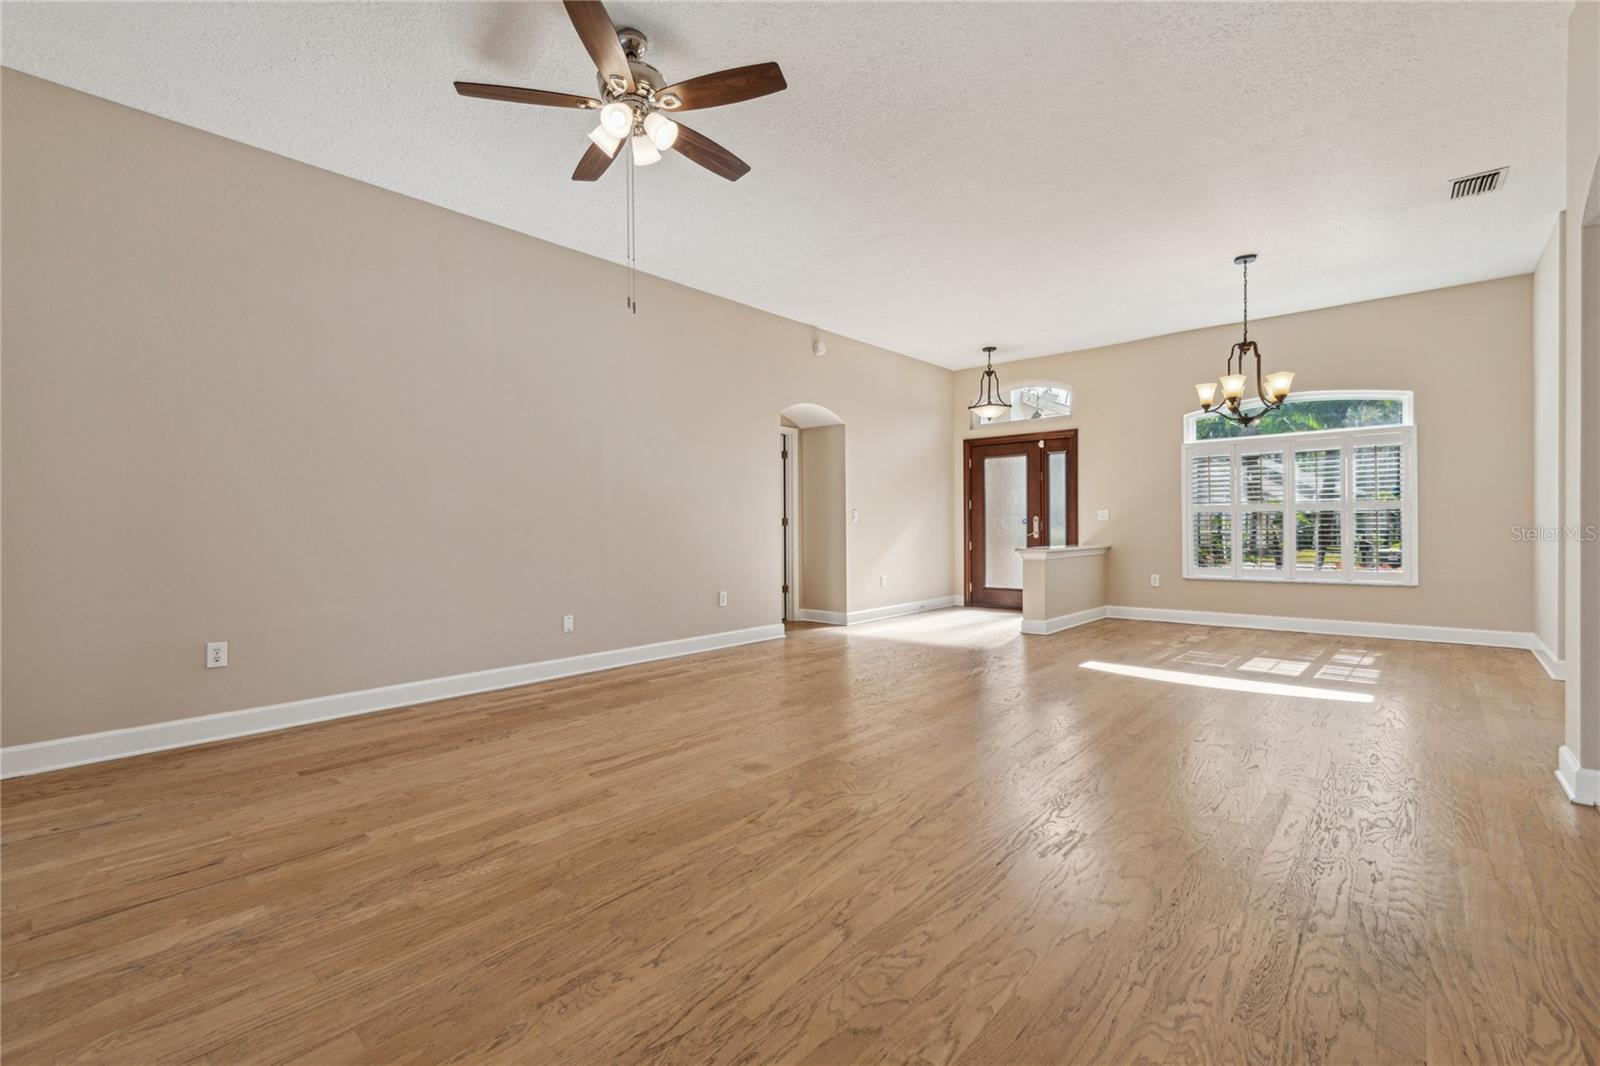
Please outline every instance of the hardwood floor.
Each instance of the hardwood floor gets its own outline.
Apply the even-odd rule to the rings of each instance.
[[[3,787],[3,1035],[4,1062],[763,1062],[1593,1062],[1600,1058],[1600,812],[1568,804],[1551,773],[1561,734],[1560,690],[1525,652],[1106,620],[1051,637],[1018,637],[1015,614],[955,610],[849,629],[806,628],[780,641],[5,783]],[[1200,687],[1080,667],[1086,660],[1372,696],[1370,704]]]

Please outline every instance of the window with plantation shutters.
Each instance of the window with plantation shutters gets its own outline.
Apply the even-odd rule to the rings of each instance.
[[[1185,576],[1190,578],[1410,585],[1417,583],[1415,483],[1416,438],[1410,393],[1317,393],[1304,397],[1305,409],[1296,413],[1294,400],[1285,406],[1285,413],[1248,430],[1208,426],[1195,414],[1186,419],[1186,442],[1183,446]]]

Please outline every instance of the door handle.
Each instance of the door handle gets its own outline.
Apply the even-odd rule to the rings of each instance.
[[[1032,539],[1038,539],[1040,535],[1039,515],[1034,515],[1032,518]]]

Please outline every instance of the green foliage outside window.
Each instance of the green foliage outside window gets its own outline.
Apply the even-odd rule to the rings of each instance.
[[[1251,427],[1243,427],[1218,415],[1206,416],[1195,421],[1195,440],[1212,440],[1289,433],[1351,429],[1402,424],[1404,416],[1404,402],[1399,399],[1310,399],[1296,402],[1292,399],[1282,407],[1269,413]]]

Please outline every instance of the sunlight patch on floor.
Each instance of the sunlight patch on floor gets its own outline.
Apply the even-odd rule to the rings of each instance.
[[[1374,700],[1372,695],[1318,687],[1194,673],[1096,661],[1080,662],[1080,668],[1088,669],[1142,679],[1198,687],[1344,702],[1371,704]]]

